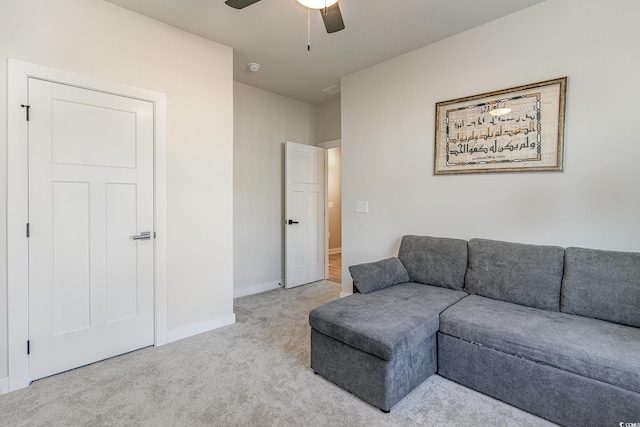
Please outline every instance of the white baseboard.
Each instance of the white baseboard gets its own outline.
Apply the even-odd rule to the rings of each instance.
[[[3,394],[5,394],[9,392],[9,381],[8,377],[6,377],[0,379],[0,395]]]
[[[200,323],[177,329],[172,330],[167,332],[167,343],[169,343],[193,336],[222,327],[234,324],[236,322],[235,313],[227,316]]]
[[[278,280],[272,282],[246,287],[239,289],[234,289],[234,299],[240,297],[251,295],[271,290],[280,288],[283,281],[282,280]]]
[[[340,298],[342,298],[352,295],[352,293],[350,293],[340,292]]]
[[[330,255],[335,254],[343,252],[342,251],[340,246],[339,248],[328,249],[330,250],[328,252]]]

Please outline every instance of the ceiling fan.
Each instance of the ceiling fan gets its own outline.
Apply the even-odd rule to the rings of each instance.
[[[343,30],[345,27],[339,7],[338,0],[296,0],[309,9],[316,9],[320,10],[325,26],[327,33],[332,33]],[[261,0],[226,0],[225,2],[227,5],[236,9],[242,9],[255,3]]]

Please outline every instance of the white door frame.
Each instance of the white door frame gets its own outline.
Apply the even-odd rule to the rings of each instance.
[[[336,140],[332,140],[318,143],[318,147],[324,148],[327,149],[341,147],[341,139],[334,139]]]
[[[147,101],[154,103],[154,230],[157,234],[154,243],[154,264],[155,346],[167,343],[167,229],[166,206],[166,94],[58,70],[8,58],[7,137],[7,253],[8,359],[8,390],[13,391],[30,385],[29,362],[26,345],[29,334],[28,257],[28,241],[26,237],[26,225],[28,217],[28,125],[26,119],[26,109],[20,106],[28,104],[28,78],[34,78]]]

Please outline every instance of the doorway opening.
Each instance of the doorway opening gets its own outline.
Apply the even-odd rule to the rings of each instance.
[[[328,233],[328,280],[338,284],[342,283],[342,229],[341,214],[342,210],[341,201],[341,167],[342,163],[341,154],[341,146],[330,148],[327,149],[327,169]]]

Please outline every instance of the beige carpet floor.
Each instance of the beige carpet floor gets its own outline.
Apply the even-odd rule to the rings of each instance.
[[[320,282],[289,290],[280,289],[235,300],[236,324],[160,347],[144,349],[34,382],[29,388],[0,396],[0,426],[328,426],[550,426],[548,422],[435,375],[430,378],[394,407],[390,414],[385,414],[313,373],[309,366],[309,341],[308,312],[315,307],[339,296],[340,286],[330,282]]]

